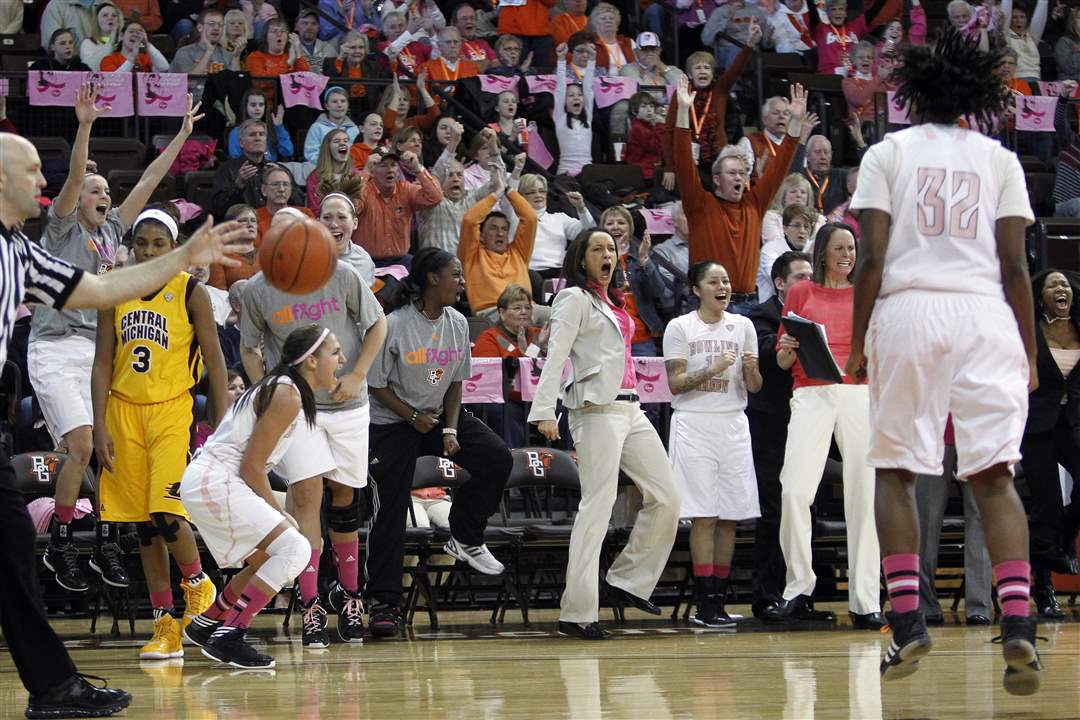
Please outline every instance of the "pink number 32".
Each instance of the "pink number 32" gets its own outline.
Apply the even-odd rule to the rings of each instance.
[[[923,236],[938,236],[943,234],[947,225],[950,236],[974,240],[977,232],[979,212],[980,178],[974,172],[956,171],[950,174],[944,168],[919,168],[917,172],[917,228]],[[948,188],[948,199],[943,194],[943,190]],[[946,200],[950,205],[946,211]]]

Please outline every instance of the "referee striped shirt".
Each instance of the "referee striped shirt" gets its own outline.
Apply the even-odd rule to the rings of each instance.
[[[23,303],[44,305],[58,309],[62,308],[82,277],[84,271],[67,262],[51,255],[18,231],[12,231],[0,224],[0,365],[6,360],[7,351],[19,306]]]

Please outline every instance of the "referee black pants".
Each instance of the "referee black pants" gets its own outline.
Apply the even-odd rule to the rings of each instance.
[[[406,422],[385,425],[371,424],[370,429],[370,470],[374,518],[369,536],[365,566],[365,596],[371,600],[394,605],[401,603],[406,522],[416,461],[422,456],[443,456],[443,437],[440,425],[423,435]],[[463,410],[459,416],[458,442],[462,449],[451,459],[470,473],[470,481],[454,491],[449,518],[451,535],[465,545],[483,545],[487,520],[496,510],[513,465],[512,455],[502,439],[469,412]]]
[[[34,548],[36,533],[21,493],[16,489],[14,471],[8,456],[0,451],[0,627],[23,684],[31,695],[40,695],[61,684],[75,674],[75,667],[63,644],[48,624],[37,579]]]

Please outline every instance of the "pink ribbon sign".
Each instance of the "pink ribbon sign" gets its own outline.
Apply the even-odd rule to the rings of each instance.
[[[657,208],[653,209],[639,209],[646,222],[646,230],[653,235],[670,235],[674,234],[675,230],[672,217],[672,211],[667,208]]]
[[[1028,96],[1016,96],[1016,103],[1015,118],[1017,131],[1040,132],[1054,132],[1054,118],[1058,97]]]
[[[0,97],[5,97],[9,95],[10,91],[10,83],[9,79],[4,78],[0,80]]]
[[[554,162],[554,158],[543,141],[542,137],[539,133],[535,122],[531,122],[527,127],[529,141],[526,148],[528,157],[541,166],[546,170],[550,168]]]
[[[887,91],[887,100],[888,122],[891,124],[910,125],[910,121],[908,109],[897,105],[895,101],[895,91]]]
[[[134,97],[130,73],[108,72],[104,73],[90,73],[87,81],[96,86],[98,90],[97,107],[108,106],[109,110],[102,113],[100,117],[129,117],[134,115]]]
[[[29,102],[33,106],[47,106],[74,107],[77,93],[89,74],[88,72],[50,71],[29,71],[27,78],[27,86]]]
[[[187,107],[188,80],[186,73],[137,73],[138,115],[145,116],[183,117],[186,113]]]
[[[606,108],[622,100],[629,100],[637,90],[637,81],[632,78],[616,76],[607,76],[594,78],[594,89],[595,101],[598,108]]]
[[[480,81],[481,90],[488,93],[498,94],[504,92],[517,92],[518,78],[515,76],[507,76],[483,74],[478,76]]]
[[[317,73],[307,72],[296,72],[280,75],[283,101],[286,108],[298,106],[307,107],[322,111],[321,94],[328,82],[328,77]]]
[[[671,401],[672,396],[668,383],[664,359],[660,357],[633,357],[637,380],[635,389],[642,403],[665,403]]]
[[[481,358],[473,357],[471,361],[471,374],[462,384],[462,403],[503,403],[503,362],[501,358]]]
[[[391,276],[398,280],[402,280],[407,277],[409,273],[409,269],[402,265],[393,265],[382,267],[377,267],[374,272],[375,277],[386,276]]]
[[[527,76],[526,79],[529,91],[534,94],[543,93],[547,93],[554,94],[557,83],[557,75],[534,75],[532,76]]]
[[[1040,95],[1045,96],[1053,96],[1055,97],[1060,96],[1061,90],[1061,83],[1057,81],[1038,81]]]
[[[530,402],[535,398],[536,388],[540,380],[542,370],[545,362],[543,358],[532,358],[524,357],[519,359],[519,368],[512,385],[513,389],[521,393],[523,401]],[[572,374],[572,367],[568,359],[564,365],[560,386],[565,384]]]

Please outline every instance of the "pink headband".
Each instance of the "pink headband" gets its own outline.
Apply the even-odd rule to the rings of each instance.
[[[310,348],[295,360],[292,364],[294,367],[299,365],[310,356],[314,353],[330,333],[330,328],[324,328],[322,332]]]

